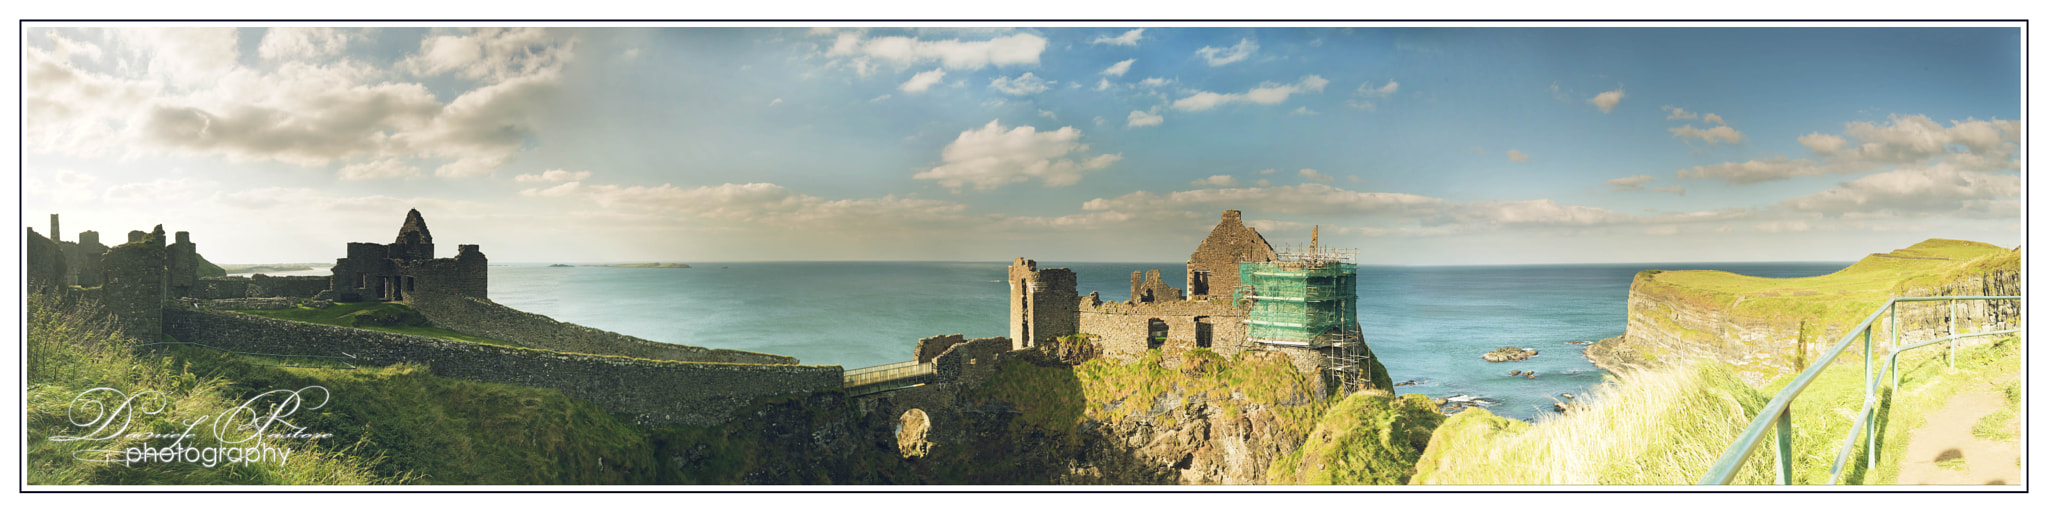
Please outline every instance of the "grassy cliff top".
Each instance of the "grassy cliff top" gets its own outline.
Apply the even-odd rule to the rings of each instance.
[[[1848,267],[1828,275],[1799,278],[1764,278],[1717,271],[1644,271],[1638,274],[1631,292],[1664,302],[1683,302],[1751,319],[1774,319],[1782,321],[1818,322],[1818,326],[1850,327],[1895,294],[1914,293],[1915,289],[1956,282],[1972,275],[1983,275],[1994,269],[2018,270],[2021,251],[1978,242],[1943,239],[1931,239],[1903,249],[1871,255]]]
[[[1868,256],[1848,267],[1828,275],[1800,278],[1767,278],[1742,275],[1720,271],[1644,271],[1649,275],[1640,277],[1641,281],[1705,292],[1765,297],[1834,294],[1843,299],[1867,299],[1882,301],[1909,280],[1942,277],[1979,267],[1988,268],[2017,263],[2018,251],[1978,242],[1943,239],[1930,239],[1907,248]]]

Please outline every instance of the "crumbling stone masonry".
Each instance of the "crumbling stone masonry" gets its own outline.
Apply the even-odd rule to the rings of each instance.
[[[408,301],[412,295],[442,293],[482,298],[488,297],[488,280],[487,259],[477,245],[460,245],[455,258],[435,258],[435,248],[431,234],[420,213],[410,209],[395,241],[390,245],[356,242],[347,244],[347,256],[337,260],[332,270],[329,290],[318,297],[340,301]]]
[[[1332,365],[1327,356],[1312,349],[1253,343],[1245,337],[1249,308],[1233,303],[1232,292],[1239,287],[1239,263],[1275,261],[1277,254],[1261,234],[1242,223],[1240,210],[1225,210],[1219,222],[1188,258],[1185,293],[1164,283],[1158,270],[1133,272],[1129,301],[1104,301],[1097,292],[1078,296],[1074,272],[1065,268],[1039,269],[1035,261],[1018,257],[1009,268],[1010,335],[1015,350],[1032,347],[1062,336],[1083,333],[1097,336],[1094,341],[1104,356],[1126,362],[1141,358],[1151,349],[1166,350],[1169,343],[1209,349],[1227,356],[1246,351],[1263,351],[1288,359],[1302,372],[1318,377]]]
[[[99,300],[125,334],[133,338],[146,342],[160,341],[162,332],[162,310],[167,287],[166,266],[166,252],[163,229],[159,224],[153,233],[110,249],[101,260],[107,281],[99,290]]]

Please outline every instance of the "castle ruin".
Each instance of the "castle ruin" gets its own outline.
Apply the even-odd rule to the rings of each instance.
[[[1009,330],[1013,349],[1024,349],[1076,334],[1092,335],[1104,356],[1127,362],[1137,360],[1153,349],[1171,352],[1203,347],[1225,356],[1258,350],[1286,357],[1301,371],[1322,380],[1327,386],[1343,385],[1347,392],[1372,383],[1370,353],[1362,341],[1355,315],[1355,267],[1342,252],[1329,251],[1312,242],[1307,251],[1278,252],[1258,231],[1243,224],[1240,210],[1225,210],[1219,222],[1188,258],[1185,292],[1165,284],[1158,269],[1132,273],[1129,301],[1104,301],[1097,292],[1079,296],[1075,272],[1066,268],[1039,269],[1035,261],[1017,257],[1009,267]],[[1251,286],[1255,282],[1280,291],[1290,287],[1315,294],[1261,295]]]
[[[424,288],[431,293],[442,292],[487,299],[488,283],[487,259],[477,245],[459,245],[455,258],[436,258],[433,238],[421,214],[415,209],[409,211],[394,242],[388,245],[362,242],[348,243],[346,257],[338,259],[332,269],[330,287],[317,298],[348,302],[365,300],[404,301]]]

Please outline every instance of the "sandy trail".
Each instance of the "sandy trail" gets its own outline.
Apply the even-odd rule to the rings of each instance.
[[[2023,485],[2023,470],[2019,464],[2020,447],[2018,440],[1997,442],[1979,439],[1972,435],[1971,429],[1981,418],[2002,408],[2005,401],[1999,392],[1986,390],[1972,390],[1954,395],[1942,409],[1930,415],[1924,425],[1913,432],[1899,469],[1897,484],[1976,485]],[[1963,468],[1956,470],[1943,469],[1937,462],[1961,458]],[[1994,384],[1992,388],[2002,387],[2010,378]],[[2017,428],[2018,419],[2014,419],[2012,427]]]

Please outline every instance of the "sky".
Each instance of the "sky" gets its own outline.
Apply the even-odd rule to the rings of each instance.
[[[89,229],[116,243],[130,230],[190,231],[202,254],[219,263],[325,262],[341,256],[347,242],[390,242],[409,209],[419,208],[442,248],[478,243],[494,262],[752,261],[756,260],[1183,261],[1225,209],[1237,209],[1275,245],[1304,244],[1317,225],[1324,246],[1357,248],[1363,264],[1444,265],[1754,261],[1846,261],[1940,237],[2014,246],[2023,243],[2022,33],[2017,27],[1884,28],[1032,27],[618,28],[30,27],[23,40],[22,211],[30,227],[48,236],[47,214],[62,214],[63,241]]]

